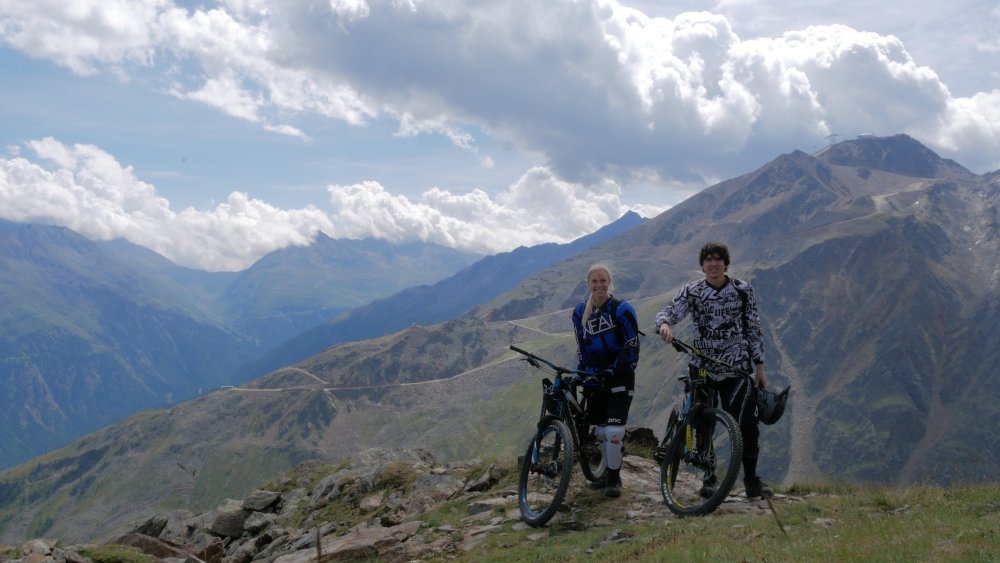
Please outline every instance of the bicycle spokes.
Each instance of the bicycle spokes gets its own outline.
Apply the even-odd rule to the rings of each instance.
[[[742,442],[739,430],[731,416],[718,409],[706,409],[702,415],[709,417],[710,423],[699,424],[693,429],[689,426],[677,433],[666,449],[661,466],[661,491],[668,506],[673,512],[681,516],[709,514],[723,501],[730,490],[739,472],[742,453]],[[686,430],[694,430],[689,442]]]
[[[523,519],[529,524],[536,526],[544,524],[555,514],[567,491],[572,472],[573,456],[572,439],[566,426],[561,421],[553,420],[541,429],[529,445],[522,464],[519,475],[518,500]]]

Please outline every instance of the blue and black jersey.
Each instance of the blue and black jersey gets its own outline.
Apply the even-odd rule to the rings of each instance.
[[[593,372],[610,369],[617,375],[623,374],[634,375],[640,349],[638,324],[635,310],[629,303],[611,296],[601,307],[595,307],[588,319],[582,319],[586,303],[578,304],[574,310],[572,319],[578,346],[578,369]]]

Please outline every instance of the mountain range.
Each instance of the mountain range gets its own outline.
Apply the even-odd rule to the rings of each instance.
[[[282,249],[268,255],[243,272],[207,272],[180,267],[151,251],[123,240],[91,241],[65,228],[0,221],[0,327],[0,379],[7,390],[0,405],[0,467],[9,467],[146,408],[165,406],[239,380],[235,372],[241,364],[341,311],[398,291],[412,282],[428,283],[453,273],[482,257],[434,245],[391,245],[379,240],[339,241],[320,235],[311,246]]]
[[[0,474],[0,537],[1,541],[46,534],[75,541],[169,508],[208,509],[222,499],[240,497],[265,480],[306,459],[336,460],[371,446],[425,448],[446,460],[518,453],[539,411],[539,377],[506,349],[513,342],[566,365],[573,361],[575,346],[569,325],[570,307],[585,298],[584,272],[595,261],[612,265],[616,295],[632,301],[648,334],[655,314],[686,281],[700,278],[696,252],[708,240],[726,241],[734,254],[730,274],[754,284],[765,331],[767,367],[772,387],[793,386],[789,409],[777,425],[762,428],[762,474],[772,483],[818,482],[943,483],[993,480],[1000,471],[1000,445],[993,429],[1000,397],[995,365],[1000,349],[1000,171],[978,176],[904,135],[847,140],[810,155],[800,151],[782,155],[754,171],[706,189],[658,216],[535,272],[509,291],[439,324],[415,324],[393,334],[341,343],[233,389],[220,390],[161,410],[148,411],[92,433],[74,443]],[[678,390],[684,359],[652,336],[643,339],[636,394],[628,424],[662,429]]]
[[[638,214],[630,211],[614,222],[593,233],[566,244],[549,243],[530,247],[520,247],[512,251],[488,256],[451,276],[432,284],[414,286],[389,296],[349,310],[313,327],[286,341],[261,358],[242,367],[239,373],[242,379],[247,380],[312,356],[337,343],[381,336],[418,324],[434,324],[448,320],[513,289],[527,277],[555,263],[580,253],[596,244],[620,235],[644,221]]]
[[[8,306],[1,310],[0,377],[10,388],[0,419],[0,468],[12,466],[143,409],[167,406],[224,385],[236,384],[310,356],[335,343],[378,336],[415,323],[435,324],[499,295],[536,270],[627,230],[644,220],[632,212],[598,231],[567,244],[545,244],[487,257],[424,243],[395,244],[375,239],[333,239],[321,233],[311,245],[273,251],[242,272],[211,272],[179,267],[158,254],[124,240],[90,241],[65,228],[0,221],[0,290]],[[492,278],[495,270],[509,272],[504,279]],[[452,295],[447,301],[433,298],[441,294]],[[444,276],[450,281],[442,285],[434,283]]]

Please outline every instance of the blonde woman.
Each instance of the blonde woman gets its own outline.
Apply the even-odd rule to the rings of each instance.
[[[578,346],[578,369],[593,373],[598,376],[584,391],[587,400],[588,422],[597,425],[596,436],[602,444],[604,457],[608,468],[604,484],[605,496],[615,498],[621,495],[620,469],[623,455],[623,442],[628,413],[634,394],[635,371],[640,349],[637,317],[634,309],[628,302],[615,298],[611,293],[613,286],[610,268],[597,263],[587,271],[586,281],[589,292],[587,300],[577,305],[574,310],[572,320]]]

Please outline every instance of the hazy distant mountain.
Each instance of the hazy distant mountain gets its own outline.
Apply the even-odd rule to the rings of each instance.
[[[335,459],[372,445],[428,448],[446,459],[516,452],[530,433],[539,408],[539,376],[505,350],[512,341],[566,364],[574,360],[568,308],[585,296],[581,277],[589,264],[600,259],[613,265],[617,294],[635,304],[644,330],[651,334],[653,315],[686,281],[698,278],[697,250],[706,240],[726,240],[734,252],[730,274],[750,280],[757,289],[767,336],[767,365],[773,386],[794,385],[789,411],[777,425],[763,428],[763,474],[772,482],[838,481],[903,483],[993,480],[1000,472],[1000,445],[994,429],[1000,397],[996,368],[1000,346],[1000,174],[975,175],[904,136],[850,140],[811,155],[795,151],[743,176],[720,183],[618,236],[529,276],[514,289],[456,319],[435,326],[415,326],[388,336],[334,346],[304,361],[273,372],[240,389],[216,392],[162,411],[145,413],[90,435],[67,448],[0,474],[0,542],[25,537],[29,527],[72,540],[172,506],[201,511],[226,497],[237,498],[279,471],[309,457]],[[635,401],[629,423],[663,430],[669,405],[677,395],[683,358],[651,336],[643,340]]]
[[[309,247],[289,247],[269,253],[239,275],[219,296],[216,305],[239,331],[257,338],[265,351],[282,342],[334,317],[337,313],[361,306],[375,299],[390,295],[408,287],[432,283],[449,276],[481,258],[479,254],[463,252],[430,243],[395,244],[376,239],[333,239],[321,233]]]
[[[429,244],[394,245],[374,240],[333,240],[321,234],[312,246],[283,249],[269,254],[243,272],[208,272],[181,267],[154,252],[121,239],[108,242],[93,242],[64,228],[0,221],[0,327],[0,379],[8,390],[0,405],[0,469],[16,464],[140,410],[167,405],[235,381],[237,366],[340,311],[399,290],[409,283],[427,283],[458,270],[481,257]]]
[[[225,382],[235,365],[254,348],[249,341],[220,327],[209,315],[190,300],[183,287],[162,276],[120,259],[121,242],[112,249],[105,243],[96,243],[63,228],[0,222],[0,327],[0,379],[5,390],[0,411],[0,460],[4,467],[23,460],[142,409],[170,404]]]
[[[261,358],[241,368],[240,378],[249,379],[309,357],[334,344],[381,336],[414,325],[435,324],[455,317],[512,289],[529,276],[565,258],[582,253],[592,246],[621,234],[644,221],[637,213],[628,212],[616,221],[591,234],[565,244],[544,244],[532,247],[520,247],[512,251],[489,256],[436,283],[410,287],[393,295],[350,310],[295,337]]]

